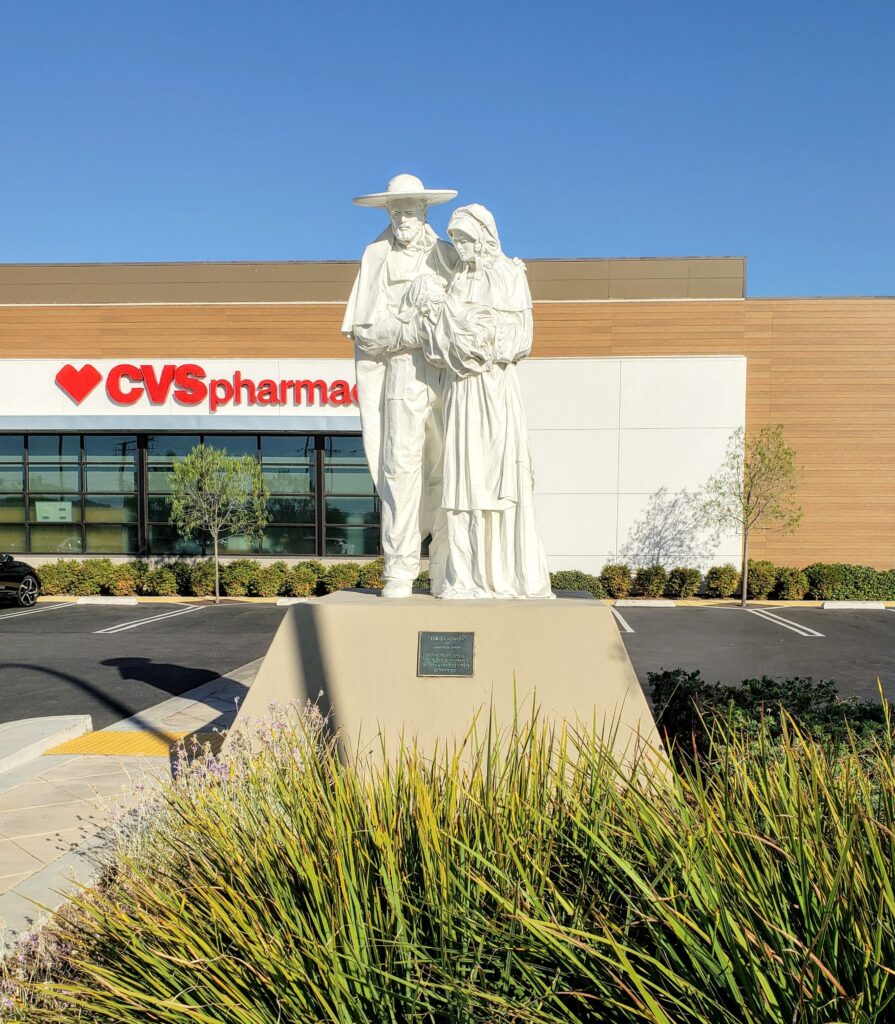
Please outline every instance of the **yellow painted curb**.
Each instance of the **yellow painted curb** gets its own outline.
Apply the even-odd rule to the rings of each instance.
[[[167,756],[172,746],[185,737],[192,737],[200,744],[211,743],[213,750],[217,750],[223,738],[220,733],[202,732],[197,733],[183,732],[164,732],[160,733],[132,730],[119,731],[109,730],[88,733],[45,751],[45,755],[75,754],[82,755],[127,756]]]

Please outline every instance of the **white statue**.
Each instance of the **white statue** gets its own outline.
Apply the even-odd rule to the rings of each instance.
[[[503,255],[493,215],[480,204],[457,208],[447,228],[461,263],[446,284],[434,274],[417,280],[408,289],[400,317],[413,310],[425,340],[425,354],[434,364],[446,366],[444,389],[444,455],[442,504],[447,516],[447,557],[443,585],[432,593],[443,598],[552,598],[545,551],[538,532],[533,497],[533,471],[525,414],[515,364],[530,353],[532,341],[532,305],[524,263]]]
[[[443,371],[426,361],[422,351],[418,316],[402,302],[409,287],[422,276],[446,283],[458,261],[452,246],[438,238],[426,221],[427,207],[455,199],[457,191],[426,189],[418,178],[403,173],[389,180],[386,191],[354,198],[356,205],[387,208],[391,224],[365,251],[347,306],[341,331],[355,342],[358,396],[365,452],[381,501],[381,521],[385,584],[381,596],[389,598],[408,597],[418,572],[422,537],[431,533],[429,552],[433,593],[441,589],[445,562],[445,519],[441,501]]]

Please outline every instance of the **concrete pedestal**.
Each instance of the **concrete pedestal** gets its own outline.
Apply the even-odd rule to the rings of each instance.
[[[270,715],[270,704],[312,701],[328,714],[352,752],[378,751],[382,735],[387,749],[394,750],[402,736],[428,753],[466,735],[478,712],[482,736],[491,712],[501,728],[511,723],[516,706],[522,720],[530,720],[533,695],[542,721],[595,724],[620,755],[631,757],[639,746],[660,747],[653,719],[609,608],[592,600],[442,601],[425,596],[390,601],[369,593],[343,592],[289,608],[235,721],[234,730]],[[473,676],[421,676],[417,673],[420,632],[474,633]]]

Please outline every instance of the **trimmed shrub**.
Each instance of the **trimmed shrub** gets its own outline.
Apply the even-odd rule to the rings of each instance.
[[[92,596],[107,592],[114,573],[113,563],[107,558],[101,559],[88,559],[74,565],[74,570],[69,587],[68,593],[73,596]]]
[[[317,573],[313,566],[303,561],[289,568],[283,583],[283,595],[294,597],[310,597],[316,592],[319,578]]]
[[[146,570],[145,564],[138,561],[131,561],[126,563],[114,565],[107,586],[108,592],[114,596],[134,596],[139,593]]]
[[[74,579],[81,563],[74,561],[61,559],[55,562],[44,564],[37,568],[36,572],[40,582],[42,593],[46,595],[70,595]]]
[[[359,571],[357,585],[364,588],[381,589],[384,583],[382,575],[384,568],[384,559],[380,557],[369,562],[361,564]]]
[[[574,570],[562,570],[550,574],[551,587],[555,590],[582,591],[587,591],[595,598],[604,600],[607,596],[607,592],[599,578],[590,574]]]
[[[327,567],[325,575],[319,580],[325,594],[358,586],[360,567],[358,563],[348,561],[335,563]]]
[[[710,567],[705,576],[706,594],[714,598],[724,598],[732,596],[740,587],[740,573],[732,564],[727,563],[723,565]]]
[[[702,574],[698,569],[687,567],[674,567],[669,574],[668,581],[664,592],[668,597],[684,599],[695,596],[702,581]]]
[[[283,561],[277,561],[266,565],[261,565],[258,571],[252,578],[249,584],[249,592],[250,596],[267,597],[275,597],[283,590],[288,572],[288,565]]]
[[[610,597],[623,599],[629,597],[633,584],[631,571],[628,565],[621,563],[605,565],[600,574],[601,583]]]
[[[866,566],[837,563],[816,563],[804,568],[809,582],[809,596],[818,600],[895,600],[895,570],[882,571]]]
[[[232,597],[242,597],[248,595],[250,586],[260,570],[260,563],[254,559],[240,559],[226,563],[220,567],[220,580],[221,594]]]
[[[165,565],[146,571],[140,585],[141,593],[146,596],[174,596],[178,594],[177,580],[173,567]]]
[[[635,593],[647,598],[660,598],[663,594],[669,579],[669,572],[660,564],[654,564],[649,566],[638,569],[634,577],[633,586]]]
[[[750,559],[748,563],[748,597],[758,599],[766,599],[775,587],[777,580],[777,569],[772,562],[765,560],[754,561]]]
[[[315,578],[318,580],[322,579],[326,574],[329,567],[322,562],[316,559],[309,559],[302,562],[302,564],[315,574]]]
[[[431,590],[431,578],[428,570],[421,570],[419,574],[413,583],[413,588],[418,590],[429,591]]]
[[[214,595],[215,580],[214,563],[212,558],[193,561],[184,561],[176,563],[174,567],[178,580],[179,593],[188,596],[206,597]]]
[[[809,583],[809,592],[811,597],[817,600],[834,600],[844,591],[844,566],[836,564],[817,563],[808,566],[804,571]]]
[[[784,567],[777,567],[777,583],[772,596],[785,600],[802,600],[809,589],[809,582],[805,573],[798,568]]]

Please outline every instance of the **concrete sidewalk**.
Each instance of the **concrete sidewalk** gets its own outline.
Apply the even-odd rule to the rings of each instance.
[[[0,947],[9,949],[17,933],[31,929],[81,884],[90,883],[96,877],[109,826],[128,806],[171,778],[170,746],[177,738],[228,728],[260,665],[259,659],[103,730],[86,734],[0,776]]]

